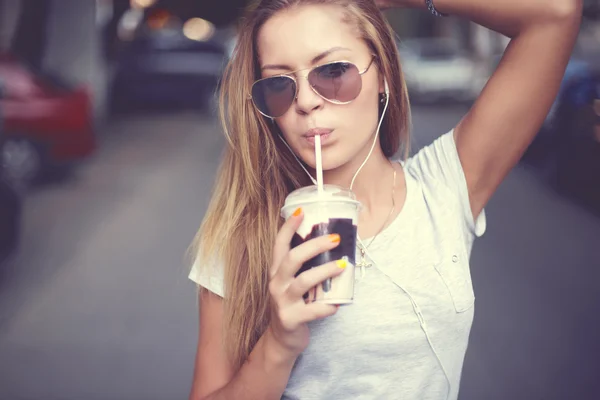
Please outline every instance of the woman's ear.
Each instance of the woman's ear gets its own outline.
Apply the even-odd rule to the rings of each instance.
[[[386,79],[382,74],[381,76],[379,86],[379,92],[380,94],[384,94],[385,96],[389,96],[389,87]]]

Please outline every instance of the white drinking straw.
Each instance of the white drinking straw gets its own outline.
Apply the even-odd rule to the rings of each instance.
[[[318,190],[318,194],[321,196],[323,193],[323,171],[322,162],[321,143],[321,139],[319,134],[314,136],[315,143],[315,147],[316,169]]]

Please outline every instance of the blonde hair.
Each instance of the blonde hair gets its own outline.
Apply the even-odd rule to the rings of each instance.
[[[210,260],[219,260],[219,266],[224,268],[224,336],[227,353],[237,369],[241,366],[268,325],[269,321],[268,273],[274,241],[281,224],[280,210],[287,195],[295,189],[312,183],[289,151],[277,137],[277,128],[254,108],[248,96],[251,85],[260,75],[256,45],[256,37],[261,26],[274,14],[288,8],[308,4],[334,4],[343,6],[350,22],[356,24],[362,37],[376,56],[379,70],[386,77],[391,95],[387,112],[381,127],[380,142],[384,155],[390,158],[398,152],[402,143],[405,159],[408,153],[410,114],[408,98],[393,32],[372,0],[263,0],[250,6],[240,25],[237,45],[224,73],[220,95],[220,119],[227,141],[209,206],[192,246],[192,252],[198,259],[199,268],[211,268]]]

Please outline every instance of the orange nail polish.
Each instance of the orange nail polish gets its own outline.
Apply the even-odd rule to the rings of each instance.
[[[294,217],[298,217],[302,212],[302,208],[298,208],[294,211],[293,215]]]
[[[329,240],[334,243],[339,243],[341,240],[341,238],[339,234],[330,234],[329,236]]]

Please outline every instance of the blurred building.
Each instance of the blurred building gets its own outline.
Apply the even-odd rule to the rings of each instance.
[[[0,0],[0,51],[6,51],[10,46],[10,40],[15,29],[19,13],[21,0]]]

